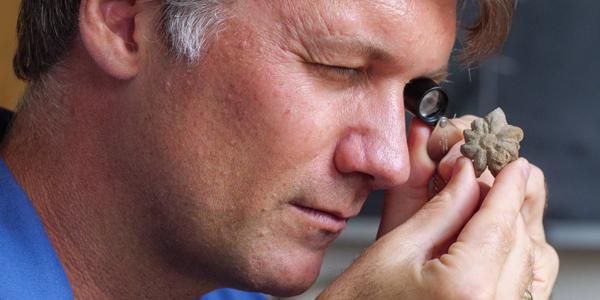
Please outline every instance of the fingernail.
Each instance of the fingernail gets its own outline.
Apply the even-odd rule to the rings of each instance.
[[[457,158],[453,166],[452,173],[454,175],[456,174],[464,168],[464,162],[459,158]]]
[[[460,156],[456,159],[454,166],[453,174],[457,174],[460,170],[461,171],[469,165],[467,164],[472,164],[472,162],[468,159],[464,157]]]

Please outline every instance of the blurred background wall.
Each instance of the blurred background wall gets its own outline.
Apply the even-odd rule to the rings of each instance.
[[[12,59],[16,45],[15,25],[18,14],[18,9],[20,1],[16,0],[2,0],[0,3],[0,106],[7,108],[14,108],[18,98],[22,91],[24,84],[15,77],[12,71]]]

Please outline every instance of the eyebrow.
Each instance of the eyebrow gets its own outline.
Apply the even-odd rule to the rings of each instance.
[[[318,42],[328,46],[334,47],[338,49],[342,49],[366,57],[373,60],[384,61],[393,61],[394,59],[393,55],[387,51],[381,46],[375,42],[356,37],[347,38],[337,37],[328,37],[319,39]]]
[[[320,43],[340,49],[366,57],[372,60],[380,61],[386,63],[393,63],[396,59],[393,55],[377,42],[357,37],[344,38],[340,37],[327,37],[327,38],[318,39]],[[424,75],[418,77],[427,77],[439,83],[446,81],[449,74],[448,69],[448,65],[445,65],[440,68]]]
[[[448,75],[449,77],[448,65],[446,65],[441,68],[437,70],[423,76],[431,79],[438,83],[443,83],[441,82],[447,81]]]
[[[365,43],[364,41],[356,40],[352,46],[356,47],[361,54],[363,54],[373,60],[386,61],[390,61],[394,60],[393,55],[388,52],[381,47],[375,44],[369,43]]]

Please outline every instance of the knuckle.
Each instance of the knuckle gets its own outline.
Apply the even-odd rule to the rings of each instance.
[[[558,272],[559,264],[560,266],[560,259],[558,254],[555,248],[548,244],[545,244],[544,248],[545,256],[547,257],[548,263],[548,264],[552,266],[555,271]]]
[[[530,177],[533,177],[537,180],[541,182],[545,182],[545,176],[543,171],[542,170],[542,169],[535,165],[530,163]]]
[[[536,189],[542,188],[543,189],[545,185],[546,180],[544,172],[538,167],[532,164],[531,163],[530,172],[530,180],[532,180],[534,184]]]
[[[467,114],[460,117],[460,118],[466,121],[470,121],[469,122],[479,118],[479,117],[476,116],[471,114]]]
[[[471,128],[470,124],[472,123],[461,118],[455,118],[450,120],[450,124],[452,125],[452,130],[456,132],[456,136],[462,138],[464,137],[464,131],[465,129],[469,129]]]
[[[527,199],[533,199],[537,202],[544,202],[539,204],[540,209],[545,209],[547,199],[547,188],[545,176],[543,171],[538,167],[534,165],[531,165],[530,170],[530,176],[529,181],[527,184],[527,188],[526,195]]]
[[[472,268],[469,263],[465,264],[465,261],[459,259],[456,252],[462,249],[454,249],[448,251],[455,254],[452,255],[443,255],[439,260],[435,260],[428,263],[424,269],[427,275],[425,276],[430,296],[426,299],[454,299],[458,300],[469,299],[494,299],[496,293],[497,283],[494,274],[488,274],[480,268]],[[451,248],[462,248],[457,241]]]
[[[449,180],[457,160],[460,156],[461,155],[459,150],[460,149],[453,146],[449,152],[443,157],[438,166],[438,171],[442,177],[446,180]]]
[[[470,128],[471,123],[476,119],[480,118],[478,117],[477,116],[468,114],[469,115],[464,115],[458,118],[453,120],[453,122],[457,123],[456,126],[462,129],[465,129]]]

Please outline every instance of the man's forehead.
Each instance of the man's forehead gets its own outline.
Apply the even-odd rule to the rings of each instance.
[[[372,58],[389,61],[414,60],[415,54],[411,50],[436,47],[451,47],[454,41],[455,29],[455,0],[361,0],[354,1],[328,0],[307,0],[305,1],[280,1],[277,8],[285,26],[298,37],[334,45],[342,49],[362,52]],[[431,62],[432,59],[426,59],[431,64],[435,64],[434,70],[428,70],[436,77],[444,77],[446,61]]]
[[[284,14],[293,13],[295,18],[299,15],[306,17],[332,17],[342,15],[348,18],[352,18],[358,15],[368,15],[385,19],[391,17],[395,18],[404,17],[416,8],[424,5],[429,8],[435,7],[441,8],[449,13],[453,14],[456,7],[456,0],[284,0],[280,1],[258,0],[254,1],[264,1],[265,5],[278,10]],[[322,15],[321,12],[328,12],[328,15]]]
[[[372,0],[374,1],[369,1],[371,6],[377,7],[377,8],[390,14],[400,15],[398,16],[404,15],[408,11],[410,6],[412,5],[414,0]]]

